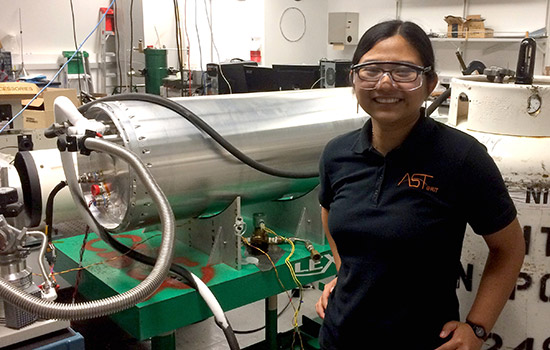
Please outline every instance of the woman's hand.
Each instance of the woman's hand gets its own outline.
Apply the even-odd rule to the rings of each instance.
[[[445,338],[452,334],[451,339],[435,350],[480,350],[483,344],[483,340],[479,338],[475,335],[473,329],[468,324],[456,321],[450,321],[445,324],[440,334],[440,338]]]
[[[317,312],[319,316],[323,319],[324,319],[325,315],[325,310],[327,306],[328,302],[328,298],[330,294],[333,290],[337,282],[337,277],[325,285],[323,292],[321,296],[315,306]]]

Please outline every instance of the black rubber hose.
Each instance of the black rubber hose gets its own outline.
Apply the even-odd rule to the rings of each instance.
[[[52,241],[53,221],[53,211],[54,201],[56,194],[68,185],[65,181],[61,181],[60,183],[55,186],[49,194],[47,199],[45,211],[45,223],[48,227],[47,234],[48,243]]]
[[[156,259],[140,253],[121,243],[112,237],[110,233],[104,231],[101,237],[105,238],[108,244],[112,246],[116,250],[121,253],[126,255],[131,258],[148,265],[154,265]],[[198,291],[198,287],[189,271],[182,266],[172,263],[170,269],[170,271],[180,276],[187,285]],[[239,350],[240,348],[235,333],[230,324],[228,327],[224,327],[221,323],[215,322],[222,330],[225,336],[231,350]],[[97,226],[102,230],[104,229],[100,226]]]
[[[451,88],[449,87],[439,96],[433,101],[431,105],[427,107],[426,112],[426,116],[430,116],[434,111],[437,108],[451,95]]]
[[[261,172],[274,176],[286,178],[311,178],[318,177],[318,172],[305,173],[301,172],[295,172],[277,169],[267,166],[256,161],[240,151],[197,115],[185,107],[171,100],[156,95],[139,93],[134,93],[130,94],[125,94],[108,96],[91,102],[78,108],[81,113],[85,113],[92,105],[102,102],[117,101],[143,101],[159,105],[169,109],[182,116],[198,129],[203,131],[207,134],[222,147],[239,160],[249,166]]]
[[[110,233],[106,231],[98,224],[98,228],[104,232],[100,233],[96,233],[101,237],[107,240],[107,243],[117,251],[122,254],[126,255],[131,258],[139,262],[152,266],[155,264],[156,259],[141,253],[121,243],[113,237]],[[172,263],[170,267],[170,271],[176,274],[182,278],[184,283],[197,290],[198,286],[196,284],[189,271],[185,268],[179,265]]]

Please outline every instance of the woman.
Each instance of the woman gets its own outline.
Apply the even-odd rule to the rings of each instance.
[[[322,349],[384,349],[453,350],[480,349],[514,287],[524,256],[524,242],[516,211],[497,168],[483,146],[471,136],[425,117],[422,105],[437,84],[433,51],[429,39],[421,28],[411,22],[389,21],[375,25],[363,35],[354,54],[351,76],[358,103],[371,117],[364,127],[331,140],[325,148],[320,164],[322,220],[336,263],[339,276],[328,284],[316,306],[318,314],[324,318],[320,339]],[[462,243],[467,223],[484,238],[490,252],[475,301],[468,315],[460,322],[456,292]]]

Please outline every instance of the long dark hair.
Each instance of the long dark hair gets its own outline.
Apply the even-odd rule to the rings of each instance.
[[[398,34],[402,36],[410,45],[416,49],[422,61],[423,66],[433,68],[425,75],[431,80],[435,75],[435,60],[433,48],[429,38],[426,34],[423,29],[416,24],[411,22],[404,22],[400,20],[391,20],[376,24],[364,33],[359,42],[352,59],[352,64],[357,64],[365,53],[372,49],[374,45],[383,40]]]

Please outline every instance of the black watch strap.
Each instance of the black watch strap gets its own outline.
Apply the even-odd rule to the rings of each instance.
[[[483,340],[483,341],[487,340],[488,336],[488,334],[484,327],[480,325],[474,323],[467,320],[464,322],[469,325],[472,329],[477,337]]]

